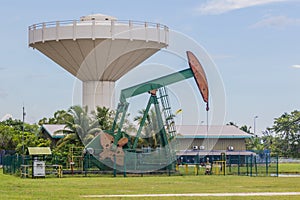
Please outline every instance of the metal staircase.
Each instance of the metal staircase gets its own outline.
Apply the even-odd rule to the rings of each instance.
[[[169,97],[167,93],[167,89],[164,87],[160,87],[158,91],[159,91],[159,97],[162,107],[162,111],[164,114],[165,123],[167,132],[168,132],[168,139],[171,140],[176,136],[176,128],[174,118],[174,116],[176,115],[172,114],[171,107],[169,101]]]
[[[172,153],[168,156],[169,162],[173,160],[173,164],[176,163],[177,158],[176,156],[176,152],[178,149],[178,144],[176,138],[176,129],[174,117],[176,116],[172,113],[170,103],[169,98],[166,87],[162,87],[158,89],[159,93],[159,99],[161,103],[162,107],[162,111],[164,116],[167,135],[169,142],[168,149],[169,147],[169,152]],[[171,164],[170,166],[169,164],[170,169],[175,166]]]

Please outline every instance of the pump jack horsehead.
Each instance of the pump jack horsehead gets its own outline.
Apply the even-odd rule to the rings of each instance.
[[[206,104],[206,111],[210,110],[209,109],[209,101],[208,96],[209,98],[209,93],[208,84],[205,72],[202,66],[196,57],[192,52],[188,51],[187,50],[187,55],[189,63],[190,68],[192,69],[194,76],[196,82],[203,99]]]

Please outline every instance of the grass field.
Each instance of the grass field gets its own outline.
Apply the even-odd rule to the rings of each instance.
[[[83,198],[83,195],[120,194],[165,194],[198,193],[216,193],[265,192],[300,192],[300,178],[257,177],[235,176],[157,176],[135,177],[115,177],[71,177],[64,178],[22,179],[18,177],[10,175],[4,175],[1,169],[0,176],[0,199],[78,199],[91,199],[89,198]],[[278,196],[274,197],[270,196],[226,197],[176,197],[178,199],[253,199],[300,199],[300,196]],[[145,197],[141,198],[134,197],[136,199],[158,199],[158,197]],[[159,197],[159,199],[176,199],[173,197]],[[129,199],[133,197],[127,198],[123,197],[122,199]]]
[[[279,173],[287,173],[300,174],[300,163],[279,163]]]

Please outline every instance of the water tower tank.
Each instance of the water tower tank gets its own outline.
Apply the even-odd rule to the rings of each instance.
[[[158,51],[168,45],[168,27],[155,23],[131,21],[132,20],[118,20],[114,17],[98,14],[81,17],[79,20],[47,22],[36,24],[29,26],[29,46],[37,49],[83,82],[83,93],[82,102],[83,106],[88,106],[90,110],[95,108],[95,106],[104,106],[110,108],[114,108],[114,89],[115,81]]]

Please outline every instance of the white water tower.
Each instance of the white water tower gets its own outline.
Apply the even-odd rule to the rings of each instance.
[[[113,17],[100,14],[95,14],[82,17],[78,20],[46,22],[29,26],[29,46],[40,51],[83,82],[83,96],[82,98],[83,106],[88,106],[90,111],[97,106],[103,106],[114,109],[114,93],[115,81],[158,51],[168,45],[168,27],[157,23],[118,20]]]

